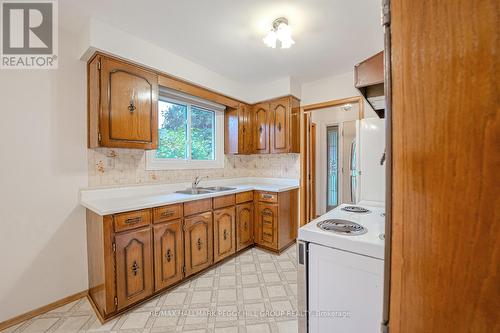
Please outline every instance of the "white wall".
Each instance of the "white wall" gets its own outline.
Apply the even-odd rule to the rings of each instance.
[[[84,209],[78,204],[78,189],[87,185],[86,128],[86,86],[85,63],[80,60],[74,37],[60,30],[59,45],[59,70],[0,70],[1,119],[0,126],[0,149],[2,156],[0,167],[0,257],[1,267],[0,290],[0,322],[88,288],[87,277],[85,218]]]
[[[354,86],[354,66],[353,70],[346,73],[328,77],[323,79],[302,84],[301,91],[301,105],[307,105],[356,96],[360,96],[359,91]],[[365,117],[377,117],[376,114],[366,101],[364,107],[365,113]]]

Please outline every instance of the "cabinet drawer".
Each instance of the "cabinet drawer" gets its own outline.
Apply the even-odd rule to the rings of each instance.
[[[257,192],[256,196],[258,201],[264,202],[277,203],[278,199],[278,197],[277,193],[269,192]]]
[[[184,203],[184,215],[187,216],[199,213],[210,211],[212,208],[212,198],[207,198],[209,199],[206,199],[194,201]]]
[[[171,205],[160,207],[154,208],[153,211],[153,222],[156,223],[173,220],[177,219],[182,218],[183,214],[183,205],[181,204],[174,204],[176,205]]]
[[[151,209],[143,210],[136,211],[117,214],[114,215],[114,224],[115,232],[119,232],[136,228],[144,226],[149,225],[151,221]]]
[[[213,208],[216,209],[235,205],[235,195],[233,194],[231,195],[229,195],[217,197],[213,198]]]
[[[248,192],[237,193],[236,196],[236,204],[238,204],[251,201],[253,200],[253,191],[246,191]]]

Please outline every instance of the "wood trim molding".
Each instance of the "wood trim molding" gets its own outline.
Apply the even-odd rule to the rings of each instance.
[[[88,290],[85,290],[66,297],[51,303],[30,311],[7,320],[0,322],[0,331],[8,328],[47,312],[55,309],[64,305],[88,296]]]
[[[318,103],[301,106],[303,108],[304,112],[308,112],[326,108],[333,107],[348,103],[359,103],[359,119],[364,119],[365,115],[364,110],[364,104],[365,106],[364,100],[362,96],[356,96],[340,99],[334,100]]]

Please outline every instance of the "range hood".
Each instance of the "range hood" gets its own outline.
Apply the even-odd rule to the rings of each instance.
[[[360,92],[380,118],[384,118],[385,110],[384,81],[384,59],[383,50],[373,56],[355,65],[354,69],[355,79],[355,86]]]

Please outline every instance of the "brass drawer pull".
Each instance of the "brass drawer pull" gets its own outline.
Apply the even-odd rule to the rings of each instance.
[[[169,211],[162,212],[161,215],[163,217],[170,217],[174,215],[175,213],[175,211],[173,211],[169,210]]]
[[[131,268],[134,275],[137,275],[137,273],[139,269],[139,267],[136,261],[134,261],[132,266]]]
[[[267,199],[272,199],[273,197],[273,195],[268,194],[264,194],[263,193],[262,198]]]
[[[261,214],[265,216],[272,216],[273,214],[272,212],[268,210],[263,210]]]
[[[201,250],[202,244],[201,240],[199,237],[197,241],[197,246],[198,250]]]
[[[136,217],[134,218],[129,218],[125,220],[125,223],[128,224],[134,224],[138,223],[142,221],[142,217]]]
[[[265,232],[263,232],[263,235],[267,236],[272,237],[272,234]]]
[[[171,260],[171,251],[170,249],[171,248],[167,249],[166,256],[167,262],[170,262]]]
[[[227,238],[227,231],[228,230],[224,229],[223,234],[223,239],[226,240]]]

